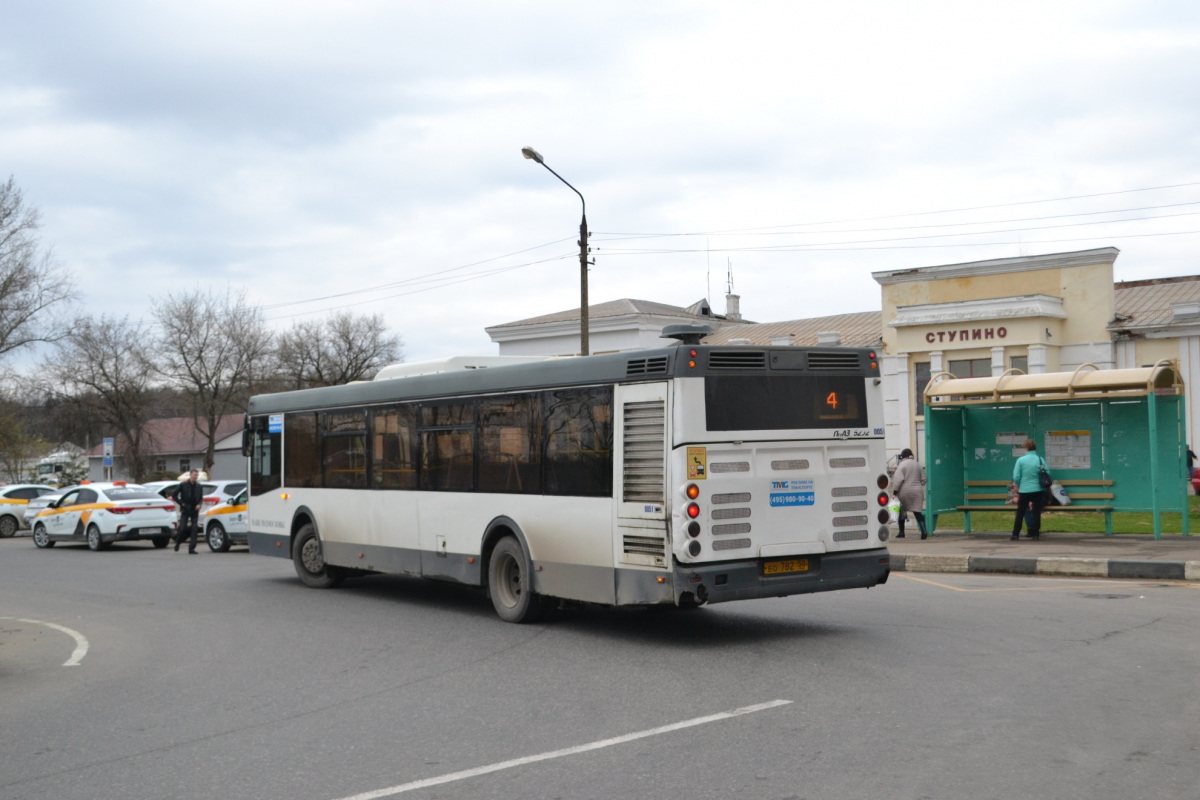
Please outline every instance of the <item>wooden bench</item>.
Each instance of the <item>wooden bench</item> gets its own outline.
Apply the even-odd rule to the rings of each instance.
[[[1112,514],[1115,495],[1112,489],[1115,481],[1108,479],[1057,479],[1058,483],[1064,487],[1072,502],[1067,506],[1044,506],[1044,513],[1100,512],[1104,514],[1106,535],[1112,535]],[[1006,511],[1015,513],[1016,506],[1007,503],[1008,495],[1007,488],[1011,482],[1004,480],[979,480],[964,482],[966,488],[965,499],[968,503],[955,508],[964,515],[964,533],[971,533],[970,513],[974,511]],[[1072,491],[1074,487],[1085,491]],[[1101,491],[1086,491],[1090,489]]]

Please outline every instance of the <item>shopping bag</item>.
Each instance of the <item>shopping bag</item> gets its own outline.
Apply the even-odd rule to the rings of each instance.
[[[1059,506],[1070,506],[1071,500],[1064,488],[1058,481],[1053,481],[1050,487],[1050,492],[1053,499]]]
[[[889,517],[889,521],[894,523],[898,521],[901,513],[902,513],[900,501],[896,498],[894,496],[887,506]]]

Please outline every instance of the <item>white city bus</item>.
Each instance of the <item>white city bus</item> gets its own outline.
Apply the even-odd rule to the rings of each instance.
[[[374,381],[253,397],[247,414],[246,453],[250,458],[249,545],[252,552],[291,559],[302,582],[313,587],[332,587],[348,577],[376,573],[403,573],[485,587],[503,620],[533,621],[556,601],[683,606],[871,586],[887,581],[889,566],[881,389],[875,352],[850,348],[711,346],[686,343],[653,350],[497,366],[457,359],[442,373],[431,367],[385,371]]]

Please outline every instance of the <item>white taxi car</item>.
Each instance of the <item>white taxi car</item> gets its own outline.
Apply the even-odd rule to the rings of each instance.
[[[93,483],[72,489],[37,514],[32,520],[34,544],[40,548],[48,548],[59,542],[85,542],[92,551],[104,550],[114,541],[151,540],[156,548],[166,547],[175,530],[175,506],[160,496],[139,486],[118,481],[110,483]]]
[[[248,489],[243,488],[238,495],[213,507],[204,514],[204,531],[209,548],[214,552],[227,552],[233,544],[246,544],[248,540],[247,507]]]
[[[30,484],[16,484],[0,487],[0,538],[6,538],[14,536],[18,530],[25,526],[24,517],[25,508],[30,501],[43,495],[52,493],[56,491],[53,487]]]

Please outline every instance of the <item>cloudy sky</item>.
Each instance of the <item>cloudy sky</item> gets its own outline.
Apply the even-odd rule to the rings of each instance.
[[[1115,275],[1124,280],[1200,273],[1200,3],[1149,0],[1065,2],[656,2],[264,2],[47,2],[0,0],[0,181],[11,175],[43,219],[42,238],[74,274],[89,310],[142,317],[157,297],[198,286],[243,289],[278,328],[340,308],[380,314],[404,337],[409,360],[497,351],[483,327],[578,306],[579,198],[519,151],[527,144],[585,195],[596,260],[589,281],[592,303],[630,297],[685,306],[707,295],[721,312],[728,264],[747,318],[772,321],[879,308],[873,271],[1109,246],[1121,248]]]

